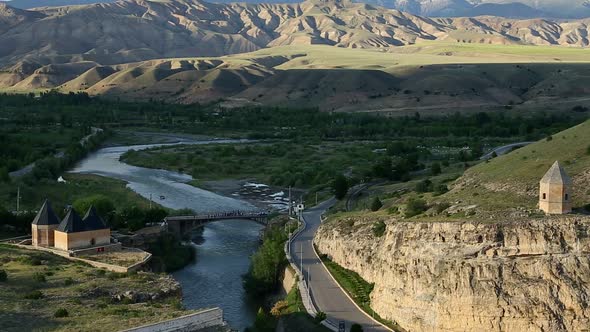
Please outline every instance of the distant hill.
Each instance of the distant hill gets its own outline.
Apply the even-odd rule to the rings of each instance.
[[[434,40],[468,43],[588,46],[588,20],[565,22],[540,19],[518,20],[493,17],[460,18],[427,18],[381,7],[335,0],[310,0],[296,4],[214,4],[197,0],[167,0],[157,1],[129,0],[118,2],[66,7],[52,7],[33,10],[21,10],[0,3],[0,68],[24,61],[43,65],[68,62],[91,61],[104,65],[163,58],[205,56],[216,56],[254,51],[263,48],[287,45],[326,45],[351,48],[382,49]]]
[[[590,17],[590,1],[584,0],[361,0],[356,0],[353,2],[366,3],[396,9],[418,15],[437,17],[450,17],[488,15],[512,18],[580,18]],[[12,7],[27,9],[36,7],[78,5],[96,3],[110,3],[116,0],[13,0],[8,2]],[[302,1],[290,0],[247,0],[239,2],[252,3],[298,3]],[[216,0],[215,3],[229,3],[233,0]]]
[[[84,5],[98,3],[107,3],[114,2],[117,0],[1,0],[13,7],[23,9],[27,9],[39,7],[59,6]]]
[[[373,0],[382,5],[420,15],[436,17],[447,17],[489,15],[518,18],[585,18],[590,16],[590,2],[586,0],[389,0]]]

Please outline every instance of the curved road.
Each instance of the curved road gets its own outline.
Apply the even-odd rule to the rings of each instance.
[[[356,306],[329,274],[314,251],[313,246],[313,239],[314,235],[321,223],[321,214],[335,203],[335,198],[322,203],[315,207],[304,212],[303,216],[307,224],[307,228],[303,231],[292,241],[290,251],[294,262],[299,268],[302,261],[305,278],[309,285],[311,296],[317,308],[327,314],[327,319],[337,327],[340,321],[346,321],[346,330],[348,331],[353,323],[360,323],[363,327],[364,331],[391,331],[372,319]]]

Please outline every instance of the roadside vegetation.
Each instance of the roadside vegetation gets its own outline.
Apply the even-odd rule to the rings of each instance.
[[[401,328],[395,323],[381,318],[370,306],[370,294],[373,290],[374,284],[367,282],[355,272],[344,268],[330,260],[327,255],[320,255],[321,260],[331,274],[338,283],[347,293],[360,308],[375,319],[396,331],[401,331]]]

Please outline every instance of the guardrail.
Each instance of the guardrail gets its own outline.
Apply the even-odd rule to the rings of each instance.
[[[285,243],[284,250],[287,258],[291,266],[295,271],[298,276],[298,280],[297,284],[302,300],[304,306],[308,314],[314,317],[317,315],[318,311],[311,295],[303,273],[300,268],[296,265],[291,256],[289,248],[290,248],[293,241],[307,226],[304,218],[301,218],[301,223],[297,230],[296,229],[294,233],[290,233],[288,241]],[[338,327],[333,323],[327,319],[321,322],[322,325],[333,331],[338,331]],[[291,220],[298,220],[296,219],[291,217]]]

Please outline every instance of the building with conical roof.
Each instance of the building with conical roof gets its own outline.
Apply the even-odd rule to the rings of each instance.
[[[539,208],[547,214],[566,214],[572,211],[571,199],[572,181],[558,161],[556,161],[551,167],[540,181],[539,204]]]
[[[98,215],[92,206],[87,212],[83,220],[74,209],[70,209],[55,231],[55,236],[54,244],[55,248],[63,250],[74,250],[106,245],[110,244],[110,230]]]
[[[37,214],[31,225],[32,237],[32,245],[47,247],[54,246],[54,230],[58,228],[60,221],[52,208],[51,203],[46,199]]]

